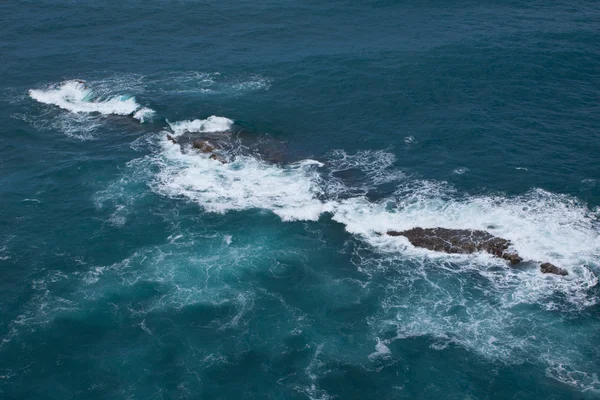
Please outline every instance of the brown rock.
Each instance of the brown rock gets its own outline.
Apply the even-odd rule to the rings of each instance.
[[[546,262],[541,264],[540,267],[541,272],[547,274],[554,274],[564,276],[568,275],[567,271],[554,265],[550,263]]]
[[[210,153],[214,151],[214,147],[207,142],[203,140],[197,140],[193,141],[192,147],[199,150],[204,153]]]
[[[388,231],[387,234],[391,236],[405,236],[415,246],[452,254],[468,254],[480,251],[485,251],[497,257],[505,259],[512,264],[519,264],[523,259],[516,253],[509,250],[511,242],[502,238],[496,237],[485,231],[464,229],[428,228],[414,228],[409,230],[400,232],[396,231]]]
[[[222,157],[216,154],[212,154],[209,158],[210,159],[218,161],[224,164],[226,163],[226,160]]]
[[[169,134],[166,135],[167,140],[171,141],[173,144],[177,144],[177,140],[174,137]]]

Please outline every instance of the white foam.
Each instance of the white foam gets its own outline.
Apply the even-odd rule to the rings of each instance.
[[[523,304],[540,304],[547,309],[561,308],[580,309],[591,306],[598,301],[589,290],[599,282],[593,271],[600,257],[600,238],[596,221],[600,212],[590,210],[573,198],[536,189],[522,196],[508,197],[500,195],[480,196],[459,195],[448,184],[423,181],[402,181],[395,193],[381,201],[370,201],[364,196],[341,198],[330,190],[347,191],[342,180],[331,186],[331,175],[326,174],[322,163],[307,160],[284,167],[270,164],[249,156],[241,156],[229,164],[222,164],[202,155],[182,154],[178,146],[162,138],[163,151],[159,164],[161,170],[155,183],[156,191],[172,197],[184,197],[201,205],[206,211],[221,213],[235,210],[264,209],[272,211],[284,221],[318,220],[323,213],[330,213],[333,220],[342,223],[346,230],[370,244],[372,248],[391,260],[403,259],[422,260],[426,258],[442,269],[447,261],[454,261],[467,273],[477,273],[499,291],[507,307]],[[413,247],[405,237],[392,237],[380,234],[390,230],[407,230],[416,227],[431,228],[480,229],[512,241],[514,249],[531,265],[513,269],[502,260],[485,253],[472,255],[451,255]],[[364,171],[368,181],[385,182],[403,179],[403,175],[386,170],[394,162],[387,152],[349,156],[341,152],[328,165],[336,171],[352,168]],[[562,277],[542,274],[534,262],[550,262],[568,270],[570,276]],[[560,303],[551,299],[556,292],[562,295]]]
[[[228,118],[216,116],[213,115],[205,119],[185,120],[172,123],[168,122],[175,135],[178,136],[187,132],[224,132],[230,130],[234,122]]]
[[[355,196],[359,194],[365,194],[380,185],[402,180],[406,177],[403,172],[396,168],[392,168],[396,160],[394,155],[388,152],[382,150],[374,151],[360,151],[353,154],[350,154],[342,150],[336,150],[329,153],[327,157],[327,163],[329,174],[323,183],[328,196],[334,199],[342,197]],[[347,175],[346,179],[338,177],[341,175]]]
[[[382,341],[378,338],[377,337],[377,342],[375,346],[375,352],[374,352],[369,355],[369,359],[373,360],[374,359],[380,357],[388,357],[392,354],[390,350],[384,341]]]
[[[62,132],[68,136],[82,140],[94,140],[97,129],[102,125],[100,116],[80,113],[54,113],[46,110],[38,114],[14,114],[13,117],[24,121],[30,124],[40,130],[57,130]]]
[[[368,201],[366,197],[356,197],[338,201],[333,208],[333,219],[345,225],[346,230],[369,243],[368,251],[378,252],[377,258],[358,253],[354,261],[359,271],[372,275],[389,270],[384,284],[386,294],[381,301],[382,313],[369,318],[376,337],[384,337],[386,346],[392,341],[422,335],[432,340],[431,348],[442,350],[453,344],[466,348],[487,358],[512,363],[518,363],[534,359],[550,365],[548,372],[556,379],[581,388],[599,388],[590,367],[578,359],[579,343],[585,343],[585,333],[575,339],[565,322],[556,317],[556,310],[573,315],[598,303],[595,289],[599,281],[594,272],[599,267],[600,243],[597,221],[599,210],[591,210],[571,197],[537,189],[521,196],[508,197],[499,195],[481,196],[460,195],[443,183],[413,181],[404,183],[395,194],[379,202]],[[535,261],[549,261],[569,271],[568,277],[541,274],[536,263],[524,264],[514,269],[504,261],[487,254],[451,255],[414,247],[405,237],[393,237],[379,234],[391,229],[401,231],[419,226],[464,229],[481,229],[511,240],[515,248],[524,259]],[[572,352],[562,363],[572,366],[576,374],[566,373],[543,358],[543,354]],[[370,358],[381,356],[377,350]]]
[[[33,89],[29,91],[30,97],[41,103],[54,105],[73,113],[99,113],[105,115],[128,115],[137,114],[136,118],[141,120],[145,117],[147,118],[152,110],[144,108],[137,103],[134,97],[125,95],[103,96],[97,96],[92,89],[88,88],[82,81],[75,80],[71,80],[45,90],[41,90]]]
[[[156,188],[160,193],[174,197],[185,197],[199,204],[209,212],[223,213],[234,210],[245,210],[254,208],[271,210],[285,221],[300,220],[318,220],[320,215],[332,208],[317,198],[321,191],[319,185],[318,162],[306,161],[285,167],[270,164],[249,156],[239,156],[231,163],[223,164],[202,155],[192,155],[182,154],[179,147],[164,139],[160,142],[163,147],[163,158],[159,162],[161,169],[156,181]]]
[[[511,240],[515,248],[523,258],[528,260],[545,261],[568,267],[595,263],[600,255],[600,239],[594,221],[598,216],[598,212],[589,210],[574,199],[567,196],[553,194],[539,189],[522,196],[512,198],[501,196],[473,196],[461,198],[431,196],[426,187],[421,190],[376,204],[369,203],[362,199],[351,199],[341,203],[334,217],[337,221],[345,223],[349,231],[371,237],[373,232],[384,232],[388,230],[404,230],[416,227],[440,227],[460,229],[477,229],[486,230],[497,236]]]
[[[538,189],[521,196],[509,197],[500,195],[480,196],[460,196],[447,184],[422,181],[402,181],[395,193],[382,201],[372,202],[361,196],[339,199],[330,190],[344,191],[343,182],[330,186],[332,176],[322,174],[321,163],[309,159],[285,167],[270,164],[249,156],[241,156],[229,164],[222,164],[201,155],[182,154],[177,146],[162,138],[161,143],[164,157],[157,182],[159,191],[170,196],[183,196],[197,202],[208,211],[223,213],[229,211],[256,208],[271,210],[285,221],[302,220],[318,220],[322,213],[331,213],[334,220],[343,224],[348,232],[358,235],[376,248],[385,252],[423,254],[470,259],[477,256],[452,256],[415,248],[403,237],[390,237],[379,234],[391,230],[401,231],[417,227],[441,227],[459,229],[480,229],[512,241],[514,249],[526,260],[552,263],[568,270],[571,276],[559,281],[578,288],[594,286],[598,281],[590,270],[600,258],[600,236],[595,221],[600,215],[599,211],[592,211],[569,196],[555,194]],[[394,161],[393,156],[384,152],[359,153],[351,156],[339,151],[328,164],[333,172],[352,168],[364,170],[366,180],[381,183],[404,179],[404,175],[390,168]],[[212,117],[189,125],[178,123],[170,124],[175,131],[186,129],[220,129],[231,124],[231,119]],[[556,285],[551,277],[537,273],[538,284]]]

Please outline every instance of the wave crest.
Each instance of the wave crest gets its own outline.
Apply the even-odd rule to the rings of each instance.
[[[75,113],[97,113],[105,115],[132,115],[141,121],[145,118],[147,119],[153,112],[151,109],[143,107],[137,103],[135,97],[126,95],[102,96],[97,95],[91,88],[87,87],[83,81],[75,80],[70,80],[56,86],[53,86],[45,90],[39,89],[33,89],[29,90],[30,97],[38,102],[57,106],[62,109]]]

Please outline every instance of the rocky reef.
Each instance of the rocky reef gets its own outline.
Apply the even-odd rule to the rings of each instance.
[[[547,274],[554,274],[564,276],[568,275],[567,271],[554,265],[550,263],[546,262],[541,264],[540,267],[541,272]]]
[[[208,154],[210,159],[226,163],[231,161],[238,155],[251,155],[269,162],[277,164],[284,163],[288,158],[283,143],[264,136],[259,136],[244,130],[235,128],[230,130],[215,132],[186,132],[177,136],[170,133],[166,133],[166,139],[172,143],[179,145],[182,153],[187,154],[199,153],[200,154]]]
[[[511,249],[512,244],[509,240],[494,236],[488,232],[480,230],[462,229],[432,228],[423,228],[418,227],[403,231],[387,231],[387,235],[392,236],[405,236],[413,246],[424,248],[431,250],[453,254],[469,254],[477,252],[485,252],[508,261],[513,265],[518,264],[524,260],[519,256],[517,252]],[[544,263],[540,265],[541,272],[564,276],[569,273],[565,270],[548,263]]]
[[[387,234],[391,236],[405,236],[414,246],[426,248],[431,250],[454,254],[466,254],[484,251],[496,256],[507,260],[512,264],[517,264],[523,260],[516,252],[508,250],[512,243],[505,239],[496,237],[485,231],[478,230],[435,228],[414,228],[409,230],[400,232],[394,231],[388,231]]]
[[[212,132],[208,133],[188,133],[177,137],[168,133],[166,135],[166,139],[172,143],[179,145],[182,153],[188,154],[192,152],[205,154],[209,154],[209,158],[224,163],[228,162],[228,158],[227,155],[234,146],[231,140],[231,136],[230,132]]]

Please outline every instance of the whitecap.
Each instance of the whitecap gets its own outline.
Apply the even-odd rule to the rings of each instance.
[[[126,96],[115,96],[102,99],[95,98],[93,91],[87,87],[82,81],[76,80],[71,80],[45,90],[30,89],[29,93],[31,98],[41,103],[54,105],[74,113],[98,113],[106,115],[131,115],[139,109],[140,105],[136,102],[134,97]]]
[[[234,121],[230,119],[213,115],[205,119],[186,120],[174,122],[168,122],[175,135],[178,136],[184,133],[189,132],[224,132],[230,130],[234,123]]]
[[[138,120],[142,123],[144,123],[148,121],[151,121],[155,114],[155,111],[149,108],[145,107],[138,109],[133,115],[133,118]]]

